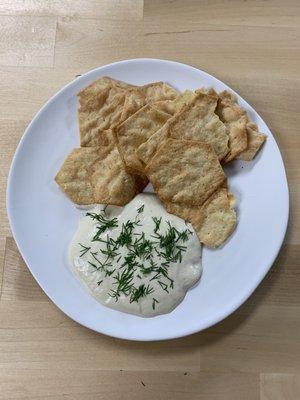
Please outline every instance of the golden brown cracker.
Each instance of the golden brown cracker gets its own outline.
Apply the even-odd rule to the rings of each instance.
[[[143,164],[148,164],[158,149],[164,142],[168,137],[169,133],[168,122],[168,120],[165,125],[164,125],[151,136],[150,137],[147,141],[143,143],[136,149],[136,153],[137,157],[141,160]]]
[[[202,205],[211,194],[224,183],[226,177],[215,153],[211,146],[201,141],[192,141],[171,139],[167,139],[162,145],[145,169],[146,174],[153,186],[154,190],[160,199],[165,202],[173,202],[184,203],[190,205]]]
[[[223,160],[225,163],[229,162],[238,157],[241,152],[247,148],[247,142],[248,144],[246,127],[247,123],[247,118],[244,116],[238,120],[230,123],[224,123],[228,126],[229,138],[229,146],[230,150]]]
[[[136,86],[105,76],[103,76],[92,83],[83,89],[78,93],[78,98],[81,105],[83,105],[92,98],[97,97],[101,92],[109,87],[113,86],[122,90],[131,89],[135,88]]]
[[[128,90],[126,94],[126,98],[122,115],[122,120],[125,121],[129,116],[133,114],[146,104],[161,101],[172,101],[178,96],[178,92],[167,84],[163,82],[156,82],[142,86],[139,86],[133,89]]]
[[[146,178],[136,177],[128,173],[125,168],[117,147],[114,147],[105,158],[100,158],[91,166],[91,182],[93,190],[94,199],[96,203],[123,206],[133,199],[135,195],[142,191],[148,182]]]
[[[145,95],[147,102],[154,102],[162,100],[172,100],[176,98],[178,96],[179,92],[166,83],[164,82],[156,82],[149,84],[139,87],[139,90]]]
[[[251,161],[255,156],[260,149],[263,144],[266,140],[267,136],[257,131],[257,126],[255,130],[254,128],[253,130],[253,124],[249,123],[246,128],[247,131],[248,143],[246,150],[245,150],[239,154],[237,158],[246,161]]]
[[[168,114],[173,115],[180,111],[183,107],[191,102],[195,97],[196,96],[194,92],[187,90],[186,91],[178,95],[175,99],[171,100],[164,100],[158,101],[152,104],[153,107]]]
[[[225,126],[214,112],[217,105],[217,99],[213,96],[207,95],[203,93],[198,93],[189,103],[183,106],[182,110],[173,116],[166,125],[137,150],[138,157],[145,163],[148,163],[154,155],[156,151],[166,137],[185,140],[200,140],[211,145],[220,160],[228,153],[228,134]]]
[[[176,97],[178,93],[174,89],[162,82],[153,83],[148,85],[140,86],[127,85],[123,82],[117,81],[107,77],[104,76],[81,91],[78,95],[80,103],[80,107],[78,111],[80,132],[81,146],[99,146],[98,136],[100,132],[111,129],[124,121],[147,103],[159,100],[172,99]]]
[[[233,209],[233,195],[228,193],[227,188],[220,188],[215,191],[206,201],[202,206],[187,206],[183,204],[175,203],[166,203],[165,205],[168,212],[176,215],[192,224],[198,236],[200,242],[210,247],[214,248],[222,245],[231,234],[235,228],[236,224],[236,215]]]
[[[220,118],[224,123],[228,129],[229,141],[229,151],[225,158],[224,157],[224,162],[228,162],[232,160],[237,157],[237,155],[247,148],[247,137],[246,126],[248,121],[246,113],[238,104],[235,96],[231,94],[226,91],[222,91],[218,96],[219,96],[216,112]]]
[[[110,129],[122,121],[122,113],[126,95],[126,91],[117,89],[113,86],[110,86],[103,90],[96,96],[91,98],[81,106],[78,111],[81,146],[98,146],[99,144],[98,139],[99,133]]]
[[[75,149],[68,155],[56,176],[55,180],[60,187],[64,192],[75,204],[84,205],[93,204],[94,202],[93,188],[90,179],[90,173],[89,169],[99,156],[98,148],[94,147],[88,148],[79,148]]]
[[[164,125],[166,121],[170,118],[170,115],[157,110],[149,104],[142,108],[113,130],[117,141],[118,147],[125,164],[128,168],[129,171],[143,172],[144,168],[143,163],[138,158],[135,152],[135,150],[151,136],[155,132]]]
[[[68,197],[76,204],[85,205],[97,203],[106,204],[124,205],[129,201],[138,193],[142,191],[148,182],[146,177],[131,175],[125,170],[125,166],[117,149],[112,133],[102,133],[100,134],[103,138],[101,146],[95,147],[85,147],[74,149],[66,159],[56,176],[55,180]]]
[[[146,97],[144,93],[139,89],[141,88],[135,88],[137,89],[127,90],[125,96],[125,100],[121,116],[121,121],[124,121],[136,112],[141,108],[148,102]]]
[[[115,143],[115,140],[111,130],[107,130],[95,129],[93,130],[92,130],[89,136],[89,146],[82,146],[85,147],[92,147],[107,146],[111,143]]]
[[[212,96],[200,93],[196,95],[196,97],[179,112],[169,124],[169,137],[177,139],[192,140],[200,140],[211,145],[220,160],[221,160],[228,151],[228,137],[225,126],[214,112],[217,104],[216,98]]]
[[[244,150],[240,151],[241,147],[239,149],[237,153],[234,157],[242,160],[249,161],[253,159],[265,141],[267,137],[264,133],[259,133],[257,127],[249,118],[249,117],[243,108],[238,105],[237,98],[234,94],[227,91],[223,91],[219,96],[224,106],[224,110],[223,112],[227,120],[230,121],[238,120],[238,118],[243,119],[243,124],[245,124],[245,128],[247,139],[247,146],[242,145],[243,149]]]

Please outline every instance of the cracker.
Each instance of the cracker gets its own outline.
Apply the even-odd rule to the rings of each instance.
[[[113,86],[108,86],[108,87],[81,105],[78,111],[80,134],[80,138],[81,146],[99,146],[98,137],[100,132],[110,129],[122,121],[122,114],[124,103],[125,103],[126,93],[123,89],[121,91]]]
[[[122,120],[125,121],[129,116],[133,114],[146,104],[155,102],[160,101],[171,101],[177,98],[178,92],[167,84],[163,82],[156,82],[150,84],[138,87],[127,91],[126,98],[122,115]]]
[[[247,132],[246,128],[247,124],[247,117],[245,116],[239,119],[239,120],[228,123],[224,123],[228,126],[229,136],[229,146],[230,150],[226,156],[223,161],[227,163],[231,161],[236,158],[241,152],[247,148]]]
[[[258,132],[256,124],[252,123],[244,109],[238,105],[237,97],[232,92],[224,91],[219,94],[212,89],[202,88],[195,92],[197,93],[201,92],[216,96],[219,98],[218,105],[216,112],[228,128],[230,138],[229,143],[230,151],[227,155],[224,160],[226,162],[230,161],[235,158],[241,159],[247,161],[249,161],[253,159],[268,136]]]
[[[171,100],[175,99],[178,95],[180,93],[169,85],[163,82],[155,82],[150,84],[149,84],[139,87],[139,90],[143,93],[145,97],[147,102],[154,102],[162,100]]]
[[[99,157],[98,148],[91,148],[79,148],[75,149],[68,155],[56,176],[55,180],[62,190],[69,198],[72,201],[76,204],[83,205],[93,204],[94,202],[93,188],[90,179],[90,173],[89,169],[92,165]]]
[[[248,123],[246,129],[247,130],[248,144],[246,150],[245,150],[239,154],[237,158],[246,161],[251,161],[255,156],[263,144],[266,140],[267,136],[266,135],[259,132],[258,133],[257,126],[254,124]]]
[[[138,193],[142,191],[149,181],[144,177],[132,175],[127,173],[124,165],[113,138],[112,133],[102,133],[102,145],[98,147],[84,147],[73,150],[66,159],[56,176],[55,180],[68,197],[76,204],[85,205],[97,203],[120,205],[125,205]]]
[[[201,93],[202,93],[212,96],[216,97],[218,100],[218,94],[214,89],[210,87],[206,88],[207,87],[203,87],[201,88],[196,90],[195,92],[196,94]]]
[[[148,182],[147,179],[129,174],[126,170],[118,150],[115,146],[104,159],[101,158],[96,161],[91,168],[91,182],[93,190],[94,199],[96,203],[123,206],[132,200],[136,194],[142,191]]]
[[[78,94],[78,98],[81,105],[93,98],[109,87],[113,86],[122,90],[135,88],[137,86],[120,81],[114,79],[106,76],[104,76],[93,82],[88,86],[81,90]]]
[[[224,90],[219,96],[226,105],[233,105],[233,111],[227,110],[227,119],[233,119],[235,115],[239,114],[244,116],[246,123],[247,146],[241,151],[234,157],[242,160],[249,161],[253,159],[265,141],[267,137],[265,134],[258,132],[257,126],[249,118],[246,112],[238,105],[237,101],[237,97],[233,94]]]
[[[123,82],[117,81],[107,77],[103,77],[81,91],[78,95],[80,103],[80,107],[78,111],[79,118],[80,136],[81,146],[96,146],[100,145],[98,138],[99,132],[111,129],[124,121],[147,103],[159,100],[174,99],[178,94],[173,88],[162,82],[158,82],[143,86],[135,86],[126,84]]]
[[[81,141],[81,146],[84,147],[98,147],[102,145],[104,140],[105,143],[105,137],[109,138],[112,133],[111,129],[107,130],[103,130],[100,128],[95,128],[90,131],[86,137],[86,141],[82,142]]]
[[[164,125],[166,121],[170,118],[170,115],[155,109],[149,104],[142,108],[113,130],[116,137],[119,150],[121,154],[125,164],[129,171],[143,172],[144,168],[143,163],[138,158],[135,152],[135,150],[151,136],[155,132]]]
[[[168,122],[166,122],[166,124],[154,133],[147,141],[143,143],[136,149],[136,153],[137,157],[141,160],[143,164],[148,164],[160,146],[162,145],[169,135]]]
[[[247,134],[246,127],[248,120],[246,113],[242,108],[238,105],[236,97],[227,91],[223,91],[218,95],[219,97],[216,112],[220,118],[224,123],[228,129],[229,139],[229,151],[225,158],[224,157],[224,162],[228,162],[232,160],[238,156],[241,152],[247,148]]]
[[[180,94],[173,100],[164,100],[158,101],[152,104],[154,108],[155,108],[168,114],[173,115],[180,111],[183,107],[191,102],[195,97],[196,96],[194,92],[187,90],[186,91]]]
[[[124,105],[122,111],[121,120],[124,121],[136,112],[141,108],[148,102],[146,97],[144,93],[139,89],[141,88],[135,88],[137,89],[128,90],[125,95],[125,100]]]
[[[168,212],[176,215],[192,224],[196,232],[200,242],[210,247],[214,248],[222,245],[231,234],[236,226],[236,215],[233,209],[233,195],[228,192],[227,188],[220,188],[215,191],[206,201],[202,206],[188,206],[177,203],[166,203],[165,205]]]
[[[159,131],[137,150],[138,157],[146,164],[150,161],[159,147],[166,137],[177,139],[190,140],[200,140],[212,146],[220,160],[228,153],[228,134],[225,126],[214,112],[217,105],[217,98],[203,93],[198,93],[188,104],[183,107],[181,111],[173,116],[168,122],[166,126]]]
[[[228,153],[228,137],[225,126],[214,112],[217,104],[217,99],[213,96],[199,93],[190,103],[183,108],[181,112],[174,116],[174,120],[170,121],[169,128],[169,136],[176,139],[195,140],[200,140],[211,145],[220,160]]]
[[[167,139],[157,152],[145,169],[146,174],[153,186],[154,190],[160,199],[164,202],[173,202],[184,203],[188,205],[202,205],[209,196],[225,182],[226,178],[218,159],[212,147],[204,142],[183,140]]]

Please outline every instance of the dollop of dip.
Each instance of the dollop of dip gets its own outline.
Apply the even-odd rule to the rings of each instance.
[[[98,205],[87,213],[79,222],[79,226],[71,242],[69,250],[69,256],[71,268],[74,273],[86,287],[94,298],[104,305],[111,308],[143,317],[149,317],[171,312],[183,299],[188,289],[198,281],[201,275],[201,246],[191,225],[174,215],[167,213],[162,205],[155,195],[150,193],[137,195],[131,202],[124,207]]]

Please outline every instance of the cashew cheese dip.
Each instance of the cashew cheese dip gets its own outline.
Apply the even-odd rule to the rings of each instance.
[[[183,299],[188,289],[198,281],[202,272],[201,261],[201,246],[191,225],[174,215],[167,213],[163,206],[154,194],[140,194],[124,207],[98,205],[93,209],[88,211],[80,221],[79,226],[71,242],[69,250],[69,258],[72,271],[86,287],[93,297],[105,306],[124,312],[133,314],[143,317],[151,317],[172,311]]]

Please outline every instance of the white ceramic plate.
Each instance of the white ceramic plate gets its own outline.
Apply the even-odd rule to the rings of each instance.
[[[28,127],[17,149],[10,171],[7,194],[7,208],[12,231],[19,249],[31,272],[41,287],[57,306],[70,317],[81,324],[99,332],[116,337],[134,340],[157,340],[181,337],[204,329],[218,322],[236,310],[250,295],[262,280],[274,261],[282,244],[287,226],[289,206],[288,188],[284,166],[278,147],[268,127],[251,106],[239,96],[239,102],[248,112],[251,118],[269,138],[254,162],[234,162],[227,169],[230,187],[237,199],[238,213],[238,227],[224,247],[215,251],[203,249],[203,275],[198,285],[189,291],[183,302],[170,314],[147,319],[121,313],[102,306],[93,299],[69,270],[67,260],[67,247],[76,228],[81,214],[58,188],[53,179],[64,159],[71,149],[79,145],[76,93],[103,74],[134,84],[144,84],[156,81],[166,81],[179,90],[195,89],[201,86],[211,86],[218,90],[230,89],[223,83],[205,72],[183,64],[169,61],[149,59],[136,59],[107,65],[91,71],[73,81],[57,93],[38,113]]]

